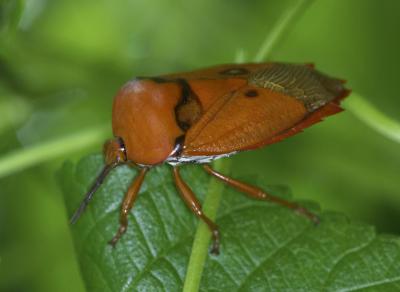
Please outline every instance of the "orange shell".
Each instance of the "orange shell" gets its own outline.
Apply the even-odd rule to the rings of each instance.
[[[174,74],[151,78],[139,78],[128,83],[115,98],[113,109],[113,133],[124,141],[128,159],[138,164],[153,165],[168,160],[176,163],[190,161],[199,162],[196,157],[214,157],[256,148],[279,141],[296,133],[329,115],[340,112],[339,101],[350,92],[345,89],[341,80],[329,77],[316,70],[309,64],[264,63],[260,64],[223,65],[190,72]]]

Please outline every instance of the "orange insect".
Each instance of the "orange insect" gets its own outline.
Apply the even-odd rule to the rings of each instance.
[[[196,71],[149,78],[137,78],[124,85],[113,101],[112,126],[115,138],[107,141],[104,146],[105,166],[78,209],[72,217],[70,222],[75,223],[109,172],[118,165],[129,163],[137,166],[140,170],[128,190],[122,203],[119,229],[109,243],[114,246],[126,231],[128,223],[128,215],[133,205],[146,174],[152,167],[165,162],[171,165],[176,186],[182,198],[193,213],[206,223],[211,231],[213,240],[211,252],[215,254],[219,252],[219,233],[217,225],[204,214],[200,204],[191,190],[181,177],[179,171],[181,165],[187,163],[203,163],[205,171],[253,198],[275,202],[304,215],[313,221],[318,223],[318,217],[306,209],[296,204],[270,195],[258,188],[228,177],[212,169],[208,163],[216,159],[229,156],[241,151],[253,149],[277,142],[294,134],[330,115],[340,112],[339,101],[348,95],[349,91],[344,88],[342,80],[332,78],[314,69],[313,65],[288,64],[282,63],[264,63],[258,64],[223,65]]]

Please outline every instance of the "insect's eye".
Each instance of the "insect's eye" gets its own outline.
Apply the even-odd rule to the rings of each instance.
[[[107,164],[120,163],[125,162],[127,159],[126,150],[125,145],[121,137],[116,137],[116,138],[106,141],[104,145],[104,153],[105,159]]]

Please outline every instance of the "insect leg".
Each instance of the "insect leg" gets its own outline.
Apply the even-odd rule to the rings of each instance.
[[[291,209],[307,217],[312,221],[317,224],[319,223],[319,219],[317,215],[314,214],[307,209],[298,205],[298,204],[290,202],[280,198],[268,194],[259,188],[228,177],[218,172],[213,169],[208,165],[203,165],[206,172],[221,180],[228,185],[246,194],[251,197],[256,199],[270,201]]]
[[[218,255],[219,253],[220,237],[218,227],[215,223],[204,214],[201,208],[201,205],[197,199],[195,195],[186,183],[182,179],[180,175],[178,166],[173,168],[173,173],[176,185],[182,198],[186,204],[192,211],[192,212],[207,224],[212,234],[213,242],[212,249],[209,251],[213,254]]]
[[[133,206],[135,199],[136,199],[143,181],[146,174],[148,170],[147,168],[142,168],[139,173],[135,178],[128,190],[125,196],[121,206],[120,217],[120,226],[116,234],[108,243],[114,247],[123,234],[127,231],[128,219],[129,212]]]

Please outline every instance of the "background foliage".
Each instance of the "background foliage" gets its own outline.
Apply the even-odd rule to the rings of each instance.
[[[1,0],[0,5],[0,174],[0,291],[84,291],[75,260],[67,224],[67,218],[60,192],[53,175],[65,159],[75,160],[87,153],[100,150],[103,137],[111,136],[109,128],[112,97],[122,83],[136,75],[155,75],[168,72],[198,68],[213,64],[232,62],[239,51],[247,58],[255,54],[267,33],[285,9],[296,1],[144,1],[122,0],[118,1],[16,0]],[[347,111],[325,121],[302,134],[264,149],[240,154],[233,158],[232,174],[236,176],[263,173],[271,184],[285,184],[290,186],[296,198],[307,198],[319,202],[323,208],[346,212],[349,217],[375,225],[380,232],[399,234],[400,200],[400,153],[398,144],[379,135]],[[313,62],[322,70],[349,80],[349,86],[389,116],[398,118],[400,105],[397,87],[400,43],[396,37],[400,23],[400,3],[388,0],[378,1],[325,1],[312,3],[294,29],[289,32],[272,55],[273,60],[296,62]],[[19,149],[31,149],[47,143],[46,154],[61,150],[42,163],[12,173],[6,159]],[[32,152],[36,158],[43,152]]]

